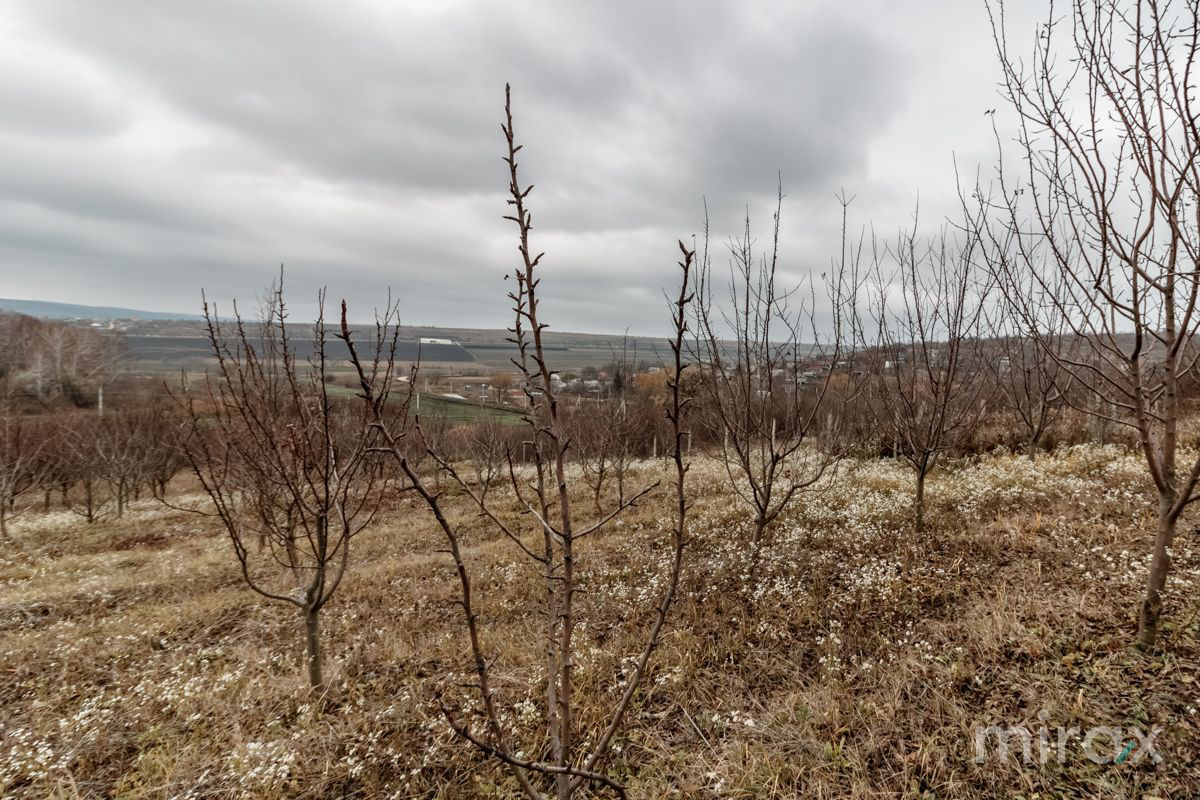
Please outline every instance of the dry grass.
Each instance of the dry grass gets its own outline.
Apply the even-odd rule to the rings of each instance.
[[[778,524],[752,586],[742,544],[750,523],[708,463],[693,470],[697,498],[686,584],[648,681],[637,698],[612,767],[636,797],[721,798],[1188,797],[1200,796],[1200,625],[1197,620],[1200,553],[1190,526],[1183,526],[1170,590],[1164,648],[1151,656],[1132,649],[1134,607],[1149,550],[1149,498],[1137,457],[1114,447],[1078,446],[1038,460],[996,455],[941,470],[929,486],[931,531],[915,538],[909,526],[909,473],[885,462],[854,463]],[[227,543],[207,519],[143,503],[128,517],[87,526],[67,514],[25,515],[16,532],[21,544],[0,559],[0,797],[513,797],[514,788],[503,773],[453,738],[434,706],[437,697],[468,706],[466,649],[447,558],[426,514],[406,499],[395,499],[381,524],[357,540],[357,567],[324,616],[330,692],[318,702],[307,696],[301,666],[300,620],[287,607],[264,604],[240,584]],[[579,683],[581,731],[594,731],[619,684],[623,659],[637,652],[658,575],[668,512],[660,495],[588,543]],[[528,611],[540,590],[537,576],[460,501],[451,504],[467,538],[505,714],[530,754],[544,745],[537,737],[540,620]],[[1053,725],[1165,725],[1157,744],[1164,763],[1092,764],[1075,747],[1065,764],[974,763],[973,727],[994,722],[1036,725],[1043,710]],[[643,464],[640,479],[649,481],[660,468]]]

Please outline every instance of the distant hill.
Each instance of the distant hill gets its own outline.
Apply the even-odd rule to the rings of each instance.
[[[123,320],[117,327],[134,363],[154,371],[206,363],[211,351],[202,316],[196,315],[43,301],[0,298],[0,312],[15,312],[46,319],[98,321]],[[402,363],[419,359],[429,368],[433,365],[450,372],[472,368],[512,371],[515,349],[507,330],[444,326],[403,326],[400,330],[396,356]],[[602,369],[621,358],[652,366],[670,357],[665,337],[580,333],[550,329],[543,332],[543,347],[553,370],[578,371],[588,367]],[[306,358],[312,323],[288,323],[296,331],[292,342]],[[372,324],[355,324],[356,339],[363,347],[373,334]],[[335,359],[345,358],[340,343],[330,342],[330,354]],[[423,339],[449,340],[451,344],[418,343]]]
[[[199,320],[200,316],[193,314],[155,312],[115,307],[105,307],[30,300],[0,298],[0,311],[10,311],[40,318],[63,319],[125,319],[148,320]]]

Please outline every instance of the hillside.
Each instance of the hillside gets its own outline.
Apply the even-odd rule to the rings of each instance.
[[[951,467],[930,482],[933,529],[918,535],[910,527],[910,474],[895,461],[855,461],[825,480],[821,494],[783,517],[755,576],[747,580],[746,510],[728,489],[720,462],[698,455],[692,474],[695,521],[687,574],[648,682],[619,737],[611,770],[628,784],[630,798],[828,798],[1197,797],[1200,736],[1195,688],[1200,677],[1200,629],[1182,604],[1200,576],[1200,552],[1193,537],[1181,537],[1175,552],[1179,598],[1165,653],[1144,656],[1131,646],[1130,613],[1143,575],[1147,517],[1153,506],[1138,455],[1113,446],[1082,445],[1030,460],[1001,453]],[[457,588],[453,564],[430,517],[398,497],[355,543],[359,559],[324,616],[330,691],[315,702],[299,677],[296,613],[282,604],[258,602],[239,580],[237,563],[214,519],[141,499],[126,514],[87,525],[68,509],[32,509],[13,527],[17,545],[0,560],[0,638],[7,680],[0,682],[0,725],[8,736],[0,766],[0,794],[31,797],[510,798],[518,796],[502,769],[450,734],[438,702],[471,706],[469,645],[453,606]],[[582,602],[579,735],[596,736],[629,654],[638,653],[650,618],[644,598],[657,592],[665,497],[660,490],[616,525],[588,537],[584,560],[595,578]],[[479,613],[498,680],[497,699],[521,747],[540,747],[536,682],[542,619],[531,602],[540,584],[508,539],[477,526],[464,553],[478,580]],[[1154,745],[1163,763],[1134,754],[1122,765],[1094,763],[1074,736],[1062,760],[1021,768],[1019,754],[977,763],[974,729],[992,723],[1038,725],[1041,711],[1057,747],[1056,729],[1163,725]],[[474,525],[479,513],[459,492],[449,491],[445,500],[453,524]],[[644,486],[666,477],[662,462],[646,461],[631,470],[631,485]],[[496,485],[493,499],[505,519],[522,519],[511,487]],[[186,474],[174,483],[171,504],[183,508],[201,502]]]
[[[60,319],[85,319],[100,320],[104,319],[155,320],[198,320],[199,316],[192,314],[148,311],[116,307],[95,306],[22,299],[0,298],[0,311],[8,311],[41,318]]]

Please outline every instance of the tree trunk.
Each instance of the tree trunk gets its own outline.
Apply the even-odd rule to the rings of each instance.
[[[3,503],[0,503],[0,539],[6,542],[10,541],[10,539],[7,522],[7,513]]]
[[[752,537],[747,576],[745,587],[746,591],[747,615],[752,614],[755,603],[755,590],[758,580],[763,550],[765,545],[765,530],[768,524],[765,513],[756,515],[754,531]]]
[[[763,515],[757,515],[755,521],[755,525],[751,540],[751,544],[756,553],[760,549],[765,533],[765,529],[767,525],[767,521]]]
[[[922,468],[918,470],[914,504],[914,522],[916,531],[920,532],[924,530],[925,521],[924,516],[924,500],[927,469]]]
[[[313,690],[320,690],[323,686],[320,646],[320,639],[318,611],[305,611],[305,620],[306,652],[307,667],[310,685]]]
[[[604,483],[606,479],[606,466],[604,461],[602,460],[599,465],[593,498],[595,510],[598,516],[602,515],[601,497]]]
[[[1174,540],[1177,518],[1170,513],[1174,498],[1164,494],[1160,499],[1153,554],[1144,596],[1139,607],[1139,625],[1137,641],[1141,649],[1152,649],[1157,642],[1159,617],[1162,609],[1162,592],[1164,588],[1170,564],[1169,550]]]

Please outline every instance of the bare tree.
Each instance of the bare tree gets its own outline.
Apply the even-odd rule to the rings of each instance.
[[[41,328],[45,323],[32,317],[16,313],[0,312],[0,379],[3,395],[11,401],[21,390],[29,388],[26,384],[32,360],[33,345],[38,338]]]
[[[409,433],[402,438],[408,449],[407,455],[409,462],[418,473],[428,469],[435,492],[441,490],[443,474],[436,461],[428,458],[431,449],[451,460],[456,455],[450,452],[454,442],[448,420],[445,414],[438,411],[420,416],[422,423],[420,436],[415,429],[416,415],[414,415],[413,425]]]
[[[839,362],[851,355],[845,350],[847,330],[843,329],[850,251],[845,239],[845,211],[847,203],[843,201],[843,249],[825,276],[829,305],[823,333],[819,324],[814,287],[783,288],[779,284],[779,241],[783,193],[780,187],[768,252],[758,252],[748,215],[741,235],[727,243],[731,259],[727,302],[719,306],[713,302],[713,281],[706,220],[705,242],[700,264],[693,356],[701,370],[704,407],[702,419],[714,441],[720,444],[720,455],[732,489],[754,512],[751,548],[757,555],[768,527],[798,494],[814,486],[845,454],[830,435],[824,448],[816,441],[827,394]]]
[[[1186,507],[1197,499],[1200,459],[1179,465],[1180,384],[1196,372],[1197,297],[1200,292],[1200,110],[1195,107],[1197,57],[1200,52],[1200,5],[1166,0],[1079,0],[1053,5],[1026,58],[1011,51],[1005,29],[1003,1],[988,2],[1003,80],[1000,94],[1016,114],[1019,167],[1009,175],[1001,148],[998,164],[999,192],[977,190],[981,221],[990,228],[990,259],[1016,309],[1032,317],[1030,292],[1061,284],[1062,292],[1050,292],[1081,346],[1077,355],[1055,356],[1081,390],[1100,402],[1080,403],[1081,410],[1133,429],[1158,496],[1157,520],[1151,563],[1138,613],[1138,643],[1147,648],[1155,645],[1177,522]]]
[[[606,411],[599,402],[588,398],[585,407],[578,402],[564,411],[564,428],[569,432],[575,459],[582,469],[583,479],[591,490],[594,510],[600,514],[603,490],[611,477],[611,461],[614,447],[615,431],[609,426]]]
[[[32,343],[29,376],[40,393],[63,397],[80,407],[96,405],[103,407],[103,389],[120,371],[124,355],[122,342],[114,336],[101,334],[89,329],[63,323],[51,323],[41,326],[37,339]]]
[[[42,455],[43,448],[47,447],[46,426],[37,423],[30,417],[16,413],[8,402],[0,405],[0,539],[10,542],[9,523],[21,510],[17,503],[25,494],[41,486],[46,462]]]
[[[488,418],[471,426],[466,433],[465,450],[470,463],[481,500],[485,499],[491,486],[503,473],[509,441],[509,430],[512,426],[505,424],[494,418]]]
[[[641,450],[648,435],[641,399],[632,390],[631,383],[622,392],[615,390],[594,400],[589,398],[569,409],[564,418],[576,459],[582,468],[584,480],[592,491],[595,513],[601,513],[603,492],[610,480],[615,482],[618,504],[623,503],[626,492],[626,483],[630,467]]]
[[[369,438],[360,405],[338,405],[328,392],[326,347],[328,338],[322,311],[313,328],[313,353],[307,362],[297,360],[286,323],[288,317],[281,282],[273,286],[264,307],[258,338],[253,338],[235,308],[234,330],[230,335],[206,300],[204,308],[208,338],[217,365],[200,398],[188,391],[176,394],[189,421],[185,448],[194,473],[211,500],[231,542],[246,584],[263,597],[294,605],[304,617],[307,676],[314,691],[323,687],[319,616],[340,585],[348,569],[352,539],[370,523],[379,505],[378,473],[368,459]]]
[[[59,478],[64,504],[73,512],[83,517],[90,525],[107,515],[107,497],[104,478],[105,469],[99,444],[102,420],[93,411],[81,411],[60,416],[58,429],[60,445],[57,449],[58,463],[55,471]],[[72,489],[79,489],[72,495]]]
[[[496,371],[491,377],[490,384],[494,391],[495,395],[494,402],[499,405],[505,405],[509,404],[510,400],[509,394],[513,385],[513,377],[511,373],[507,371]]]
[[[168,483],[189,464],[184,444],[185,427],[186,423],[172,406],[161,402],[154,402],[141,412],[140,430],[147,441],[147,452],[144,459],[141,482],[160,501],[166,498]]]
[[[94,456],[95,476],[107,483],[109,490],[108,495],[115,503],[116,517],[122,517],[129,502],[147,482],[147,475],[156,456],[154,434],[148,425],[149,419],[139,408],[117,410],[98,419],[90,432],[90,445]]]
[[[24,394],[42,402],[49,398],[62,398],[80,407],[97,405],[102,400],[102,389],[119,374],[124,354],[123,341],[116,334],[64,322],[40,320],[20,314],[0,313],[0,343],[5,354],[0,360],[0,380],[9,396]]]
[[[871,279],[868,290],[869,323],[857,323],[862,349],[871,349],[875,355],[870,382],[877,415],[894,441],[894,453],[915,471],[914,524],[918,531],[925,526],[925,489],[927,477],[942,455],[966,442],[985,414],[989,388],[980,341],[981,326],[989,285],[979,282],[973,259],[978,244],[972,234],[957,236],[944,230],[929,241],[918,238],[916,218],[912,230],[900,232],[893,246],[874,242]]]
[[[649,441],[655,434],[658,420],[663,416],[659,411],[638,388],[636,380],[638,365],[638,349],[636,340],[631,341],[627,333],[623,336],[620,350],[609,346],[614,358],[609,367],[609,388],[603,400],[602,420],[610,432],[612,444],[610,455],[611,472],[616,482],[618,504],[624,502],[626,491],[626,481],[630,467],[646,451]]]
[[[545,759],[521,757],[500,711],[501,699],[493,685],[490,655],[487,650],[458,529],[445,517],[440,496],[411,465],[401,438],[403,430],[387,419],[388,370],[369,369],[358,356],[343,310],[342,336],[359,371],[363,399],[375,422],[381,447],[392,454],[429,508],[445,536],[460,586],[460,603],[469,640],[484,731],[476,731],[457,709],[442,705],[454,730],[484,753],[503,762],[527,798],[544,798],[540,784],[549,783],[557,800],[567,800],[587,786],[603,786],[624,798],[623,786],[600,771],[657,644],[677,591],[686,539],[685,465],[680,450],[683,401],[677,387],[684,367],[681,358],[693,254],[683,248],[683,283],[675,308],[676,333],[673,404],[668,410],[674,425],[678,505],[664,590],[657,604],[647,638],[603,729],[590,736],[577,736],[575,669],[579,621],[575,598],[580,586],[576,549],[586,537],[596,533],[658,485],[649,485],[582,525],[573,509],[567,472],[567,453],[570,445],[543,344],[538,269],[543,256],[530,250],[531,215],[525,204],[532,187],[520,185],[510,97],[506,89],[506,134],[511,220],[518,226],[520,263],[514,273],[516,287],[510,295],[516,317],[511,336],[517,350],[516,364],[530,405],[527,421],[534,441],[532,482],[521,477],[508,453],[510,483],[527,519],[536,523],[525,535],[494,510],[444,456],[427,446],[428,453],[477,506],[482,514],[542,573],[544,627],[535,646],[545,652],[545,735],[549,751]]]
[[[1061,362],[1077,349],[1078,339],[1067,334],[1064,317],[1054,304],[1039,301],[1037,307],[1045,310],[1040,319],[1028,322],[1001,303],[985,312],[986,332],[989,336],[982,361],[994,385],[991,394],[997,405],[1021,428],[1025,453],[1030,461],[1034,461],[1047,433],[1060,418],[1072,385],[1071,377]],[[1046,353],[1046,346],[1058,350],[1054,355]]]

